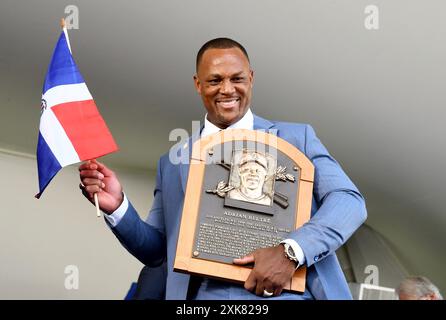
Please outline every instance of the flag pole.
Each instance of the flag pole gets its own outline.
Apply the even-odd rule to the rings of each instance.
[[[98,200],[98,196],[97,192],[95,193],[94,194],[94,199],[96,210],[96,214],[99,219],[101,217],[101,213]],[[95,158],[94,160],[96,160]]]
[[[98,196],[97,192],[95,193],[94,194],[94,201],[96,209],[96,214],[99,219],[101,217],[101,213],[98,200]],[[92,159],[95,160],[97,159]]]
[[[60,25],[65,35],[67,42],[68,47],[70,51],[70,53],[72,52],[68,35],[64,18],[61,18],[60,23]],[[101,217],[101,214],[99,204],[98,197],[97,193],[94,193],[94,200],[96,209],[96,213],[97,217]]]
[[[94,193],[94,198],[96,209],[97,217],[100,218],[101,216],[100,210],[99,208],[98,197],[97,193]]]
[[[68,34],[66,27],[65,21],[64,18],[61,18],[60,23],[60,25],[65,35],[65,37],[67,41],[67,43],[70,53],[72,53],[71,47]]]

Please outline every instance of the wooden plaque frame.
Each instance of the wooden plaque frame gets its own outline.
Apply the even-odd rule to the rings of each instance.
[[[195,142],[193,146],[191,159],[179,234],[176,255],[174,263],[174,271],[192,274],[239,283],[244,283],[253,268],[244,266],[234,265],[213,261],[193,258],[193,248],[199,210],[208,151],[216,145],[232,141],[259,141],[267,145],[274,143],[274,147],[292,159],[300,170],[297,192],[295,228],[297,229],[310,219],[314,176],[314,167],[310,160],[298,149],[286,141],[274,135],[260,131],[240,129],[223,130],[216,134],[205,137]],[[289,284],[283,289],[291,291],[304,292],[305,288],[306,267],[300,267],[295,273]]]

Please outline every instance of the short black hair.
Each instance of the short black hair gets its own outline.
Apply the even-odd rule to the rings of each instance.
[[[206,50],[211,49],[220,49],[239,48],[243,53],[245,55],[249,63],[249,58],[248,54],[246,50],[241,44],[236,41],[229,38],[220,37],[222,38],[217,38],[207,41],[200,49],[197,54],[196,61],[196,71],[198,71],[198,66],[202,58],[202,57]]]

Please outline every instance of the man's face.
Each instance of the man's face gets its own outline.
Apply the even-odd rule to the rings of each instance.
[[[265,180],[266,175],[266,171],[264,167],[260,165],[255,162],[248,162],[239,168],[240,177],[241,181],[241,185],[248,189],[253,190],[260,188],[262,188]]]
[[[195,85],[197,91],[201,96],[205,107],[208,113],[207,117],[210,122],[223,129],[240,120],[245,114],[250,104],[253,81],[253,72],[250,68],[248,60],[239,48],[231,48],[227,49],[209,49],[205,51],[199,64],[197,73],[194,77]]]

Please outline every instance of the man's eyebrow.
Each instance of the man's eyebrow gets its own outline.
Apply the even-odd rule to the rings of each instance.
[[[211,74],[211,76],[210,74],[208,78],[221,78],[221,75],[219,74]]]
[[[235,77],[239,76],[244,75],[244,71],[241,71],[236,73],[232,75],[231,76],[231,77]]]
[[[209,78],[218,78],[218,79],[222,78],[221,74],[211,74],[210,73]],[[231,77],[235,77],[239,76],[244,75],[244,71],[240,71],[236,73],[231,75]]]

